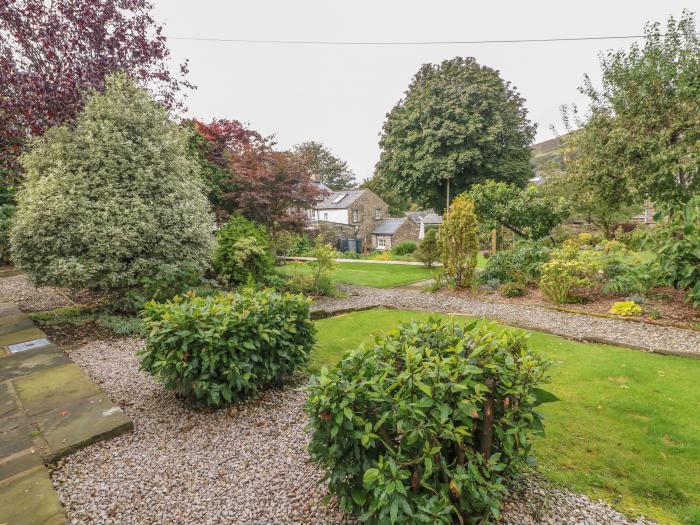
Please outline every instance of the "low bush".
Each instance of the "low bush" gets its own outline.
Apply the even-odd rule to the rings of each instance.
[[[610,313],[623,316],[637,316],[642,314],[643,310],[639,305],[632,301],[621,301],[613,304],[610,309]]]
[[[391,249],[392,254],[400,256],[407,255],[412,253],[416,251],[417,247],[416,243],[412,241],[405,241],[398,244]]]
[[[501,285],[501,281],[497,278],[491,278],[486,282],[486,286],[492,291],[496,291],[499,287]]]
[[[667,280],[676,288],[686,291],[685,297],[695,308],[700,308],[700,195],[696,195],[686,205],[678,205],[659,214],[659,221],[663,216],[668,220],[658,229],[659,241],[658,259],[661,265],[661,270]]]
[[[359,516],[361,522],[371,524],[417,524],[492,523],[498,515],[501,502],[509,484],[530,459],[531,435],[542,431],[542,421],[535,409],[540,401],[557,399],[537,388],[546,378],[547,363],[529,349],[524,332],[475,323],[466,326],[431,318],[426,322],[412,322],[377,338],[373,346],[352,352],[332,371],[322,370],[320,377],[311,379],[307,409],[312,434],[310,449],[312,459],[326,470],[329,490],[338,497],[341,509]]]
[[[484,269],[480,275],[480,280],[485,283],[490,279],[498,279],[502,282],[516,281],[525,284],[536,283],[540,276],[543,264],[549,261],[552,249],[543,244],[535,242],[521,242],[511,249],[498,252],[489,258]]]
[[[251,281],[263,281],[272,273],[275,262],[275,258],[271,251],[269,237],[264,227],[241,216],[232,216],[222,228],[217,232],[218,242],[213,261],[214,268],[222,280],[227,284],[236,286]]]
[[[300,295],[282,294],[269,290],[258,291],[246,289],[236,293],[221,293],[208,297],[199,297],[192,294],[177,297],[165,303],[150,302],[146,304],[143,315],[148,331],[147,344],[140,354],[141,368],[163,381],[165,387],[184,397],[202,402],[213,407],[240,400],[269,385],[279,383],[303,367],[314,344],[314,328],[309,316],[309,300]]]
[[[428,268],[432,268],[435,263],[440,259],[440,253],[437,238],[437,228],[430,228],[425,233],[425,235],[415,252],[416,259],[424,264]]]
[[[202,283],[203,273],[199,267],[190,265],[179,266],[167,264],[161,264],[153,276],[144,277],[141,281],[141,286],[130,291],[126,295],[126,301],[122,308],[133,313],[141,310],[147,301],[153,300],[159,302],[167,301],[177,295],[181,295]]]
[[[575,289],[580,289],[591,285],[591,278],[595,272],[595,267],[589,262],[578,260],[578,246],[570,241],[566,241],[561,249],[555,250],[550,261],[542,266],[541,278],[538,285],[546,298],[555,304],[562,304],[573,299],[572,295]]]
[[[517,297],[521,297],[525,295],[526,289],[524,285],[520,283],[510,282],[506,283],[501,287],[500,292],[504,297],[512,298]]]
[[[635,293],[644,295],[648,293],[651,289],[662,284],[662,271],[658,264],[654,263],[649,263],[636,266],[621,265],[615,268],[613,275],[603,287],[603,293],[618,295],[623,294]],[[605,270],[606,275],[610,274],[610,265]]]

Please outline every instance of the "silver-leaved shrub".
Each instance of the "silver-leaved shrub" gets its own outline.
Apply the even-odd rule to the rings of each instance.
[[[27,178],[17,196],[17,207],[10,236],[13,261],[35,284],[108,291],[123,291],[139,287],[143,279],[155,276],[163,265],[205,269],[208,265],[214,246],[212,230],[213,219],[199,177],[197,165],[188,157],[186,132],[169,119],[166,109],[121,74],[107,79],[104,93],[92,93],[74,124],[51,128],[21,159]]]
[[[478,322],[465,326],[432,318],[426,322],[412,322],[377,338],[373,346],[350,353],[334,371],[323,370],[319,378],[312,378],[307,407],[312,435],[310,450],[313,460],[325,469],[330,493],[337,495],[341,508],[358,516],[364,524],[491,524],[498,518],[501,502],[510,482],[530,459],[531,435],[543,432],[541,417],[534,409],[539,403],[557,399],[537,387],[547,380],[548,363],[530,349],[524,332]]]

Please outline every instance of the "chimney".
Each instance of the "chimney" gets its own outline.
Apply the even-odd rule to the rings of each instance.
[[[320,183],[321,181],[320,175],[316,173],[312,173],[310,177],[312,182],[316,183]]]

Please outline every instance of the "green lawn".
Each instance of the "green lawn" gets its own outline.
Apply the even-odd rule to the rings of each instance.
[[[377,260],[384,256],[384,252],[376,250],[363,255],[362,255],[361,259],[368,260]],[[395,255],[390,253],[391,261],[414,261],[416,260],[413,254],[410,254],[402,256]],[[484,268],[487,260],[481,253],[478,253],[477,258],[477,268]]]
[[[547,387],[560,398],[560,402],[543,405],[542,411],[546,417],[546,437],[537,441],[536,452],[541,470],[551,480],[593,497],[605,499],[622,511],[632,515],[639,513],[665,523],[700,525],[700,361],[684,358],[657,355],[606,345],[577,343],[543,333],[533,333],[530,344],[554,363],[551,372],[553,383]],[[410,319],[425,319],[429,313],[378,309],[343,315],[318,321],[318,343],[312,357],[311,370],[334,365],[345,351],[373,342],[373,335]]]
[[[339,283],[380,288],[388,288],[408,284],[427,279],[431,277],[431,271],[421,266],[368,263],[338,263],[331,274],[332,280]],[[286,273],[292,273],[296,268],[306,272],[306,263],[288,263],[279,269]]]

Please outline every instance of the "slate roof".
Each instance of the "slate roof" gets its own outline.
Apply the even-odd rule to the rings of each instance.
[[[415,224],[420,224],[421,220],[426,224],[430,225],[435,224],[442,224],[442,216],[434,213],[435,212],[431,209],[427,210],[413,211],[404,212],[405,215],[412,220]]]
[[[378,235],[392,235],[406,222],[407,218],[392,218],[383,220],[377,223],[372,233]]]
[[[369,190],[365,189],[357,189],[355,190],[348,190],[333,192],[316,205],[316,209],[320,210],[329,209],[347,209],[365,192]],[[333,202],[338,196],[345,194],[345,196],[337,202]]]

